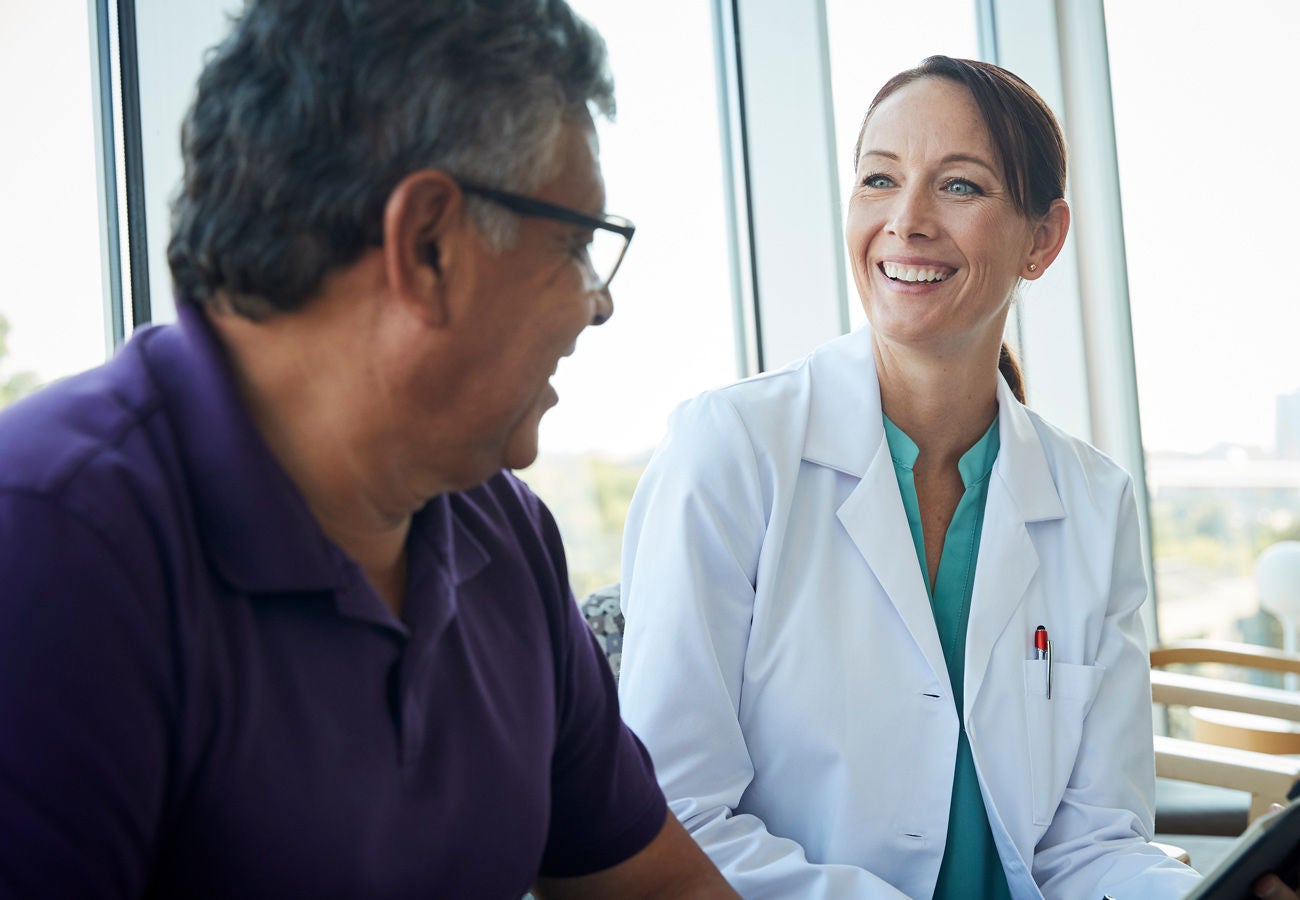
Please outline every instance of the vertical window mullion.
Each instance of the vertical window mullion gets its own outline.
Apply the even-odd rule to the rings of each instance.
[[[126,185],[126,206],[130,268],[132,323],[134,328],[149,323],[152,319],[146,203],[146,191],[143,147],[137,21],[134,0],[117,0],[118,18],[119,62],[121,93],[122,148]]]
[[[103,287],[106,353],[110,355],[122,344],[126,336],[118,181],[118,161],[115,136],[116,119],[114,97],[114,29],[109,0],[88,0],[90,19],[90,41],[94,126],[97,151],[95,155],[99,206],[101,260],[104,277]]]
[[[762,327],[762,359],[765,368],[779,367],[848,330],[841,206],[836,170],[835,137],[825,5],[824,0],[737,0],[733,6],[740,79],[744,100],[744,135],[755,295]]]
[[[744,378],[764,370],[762,319],[758,296],[758,276],[753,238],[753,210],[748,141],[737,5],[740,0],[715,0],[711,5],[715,44],[720,135],[724,176],[723,190],[726,210],[734,317],[734,328],[738,376]]]

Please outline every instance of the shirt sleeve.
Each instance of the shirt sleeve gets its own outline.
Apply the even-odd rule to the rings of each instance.
[[[748,898],[862,898],[898,900],[906,896],[879,877],[854,865],[811,863],[799,842],[772,832],[758,816],[736,811],[756,772],[739,718],[745,656],[754,604],[758,564],[772,501],[768,478],[740,415],[726,398],[711,393],[688,403],[675,412],[668,435],[652,459],[637,488],[625,528],[622,585],[627,628],[624,641],[620,692],[628,722],[648,744],[670,807],[736,890]]]
[[[646,847],[659,834],[668,810],[655,776],[648,752],[622,720],[612,670],[572,597],[558,528],[546,507],[536,500],[542,532],[556,570],[553,614],[557,680],[557,742],[551,765],[551,818],[540,874],[549,877],[570,877],[594,873],[624,861]]]
[[[82,897],[125,898],[143,895],[164,800],[168,762],[169,671],[166,615],[149,606],[129,564],[93,529],[47,497],[10,491],[0,497],[0,898]]]
[[[1046,898],[1079,896],[1082,890],[1122,898],[1181,898],[1201,880],[1194,871],[1151,845],[1154,809],[1154,757],[1150,712],[1149,656],[1139,610],[1148,593],[1142,559],[1136,506],[1131,483],[1127,480],[1118,506],[1110,590],[1096,661],[1105,673],[1085,723],[1077,760],[1061,802],[1033,857],[1033,874]]]

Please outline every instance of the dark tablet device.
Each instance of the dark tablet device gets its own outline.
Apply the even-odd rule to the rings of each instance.
[[[1270,873],[1276,874],[1289,886],[1294,887],[1300,880],[1300,801],[1294,801],[1281,810],[1262,817],[1248,827],[1217,866],[1205,875],[1205,880],[1187,896],[1185,900],[1254,900],[1255,896],[1252,886],[1260,878]]]

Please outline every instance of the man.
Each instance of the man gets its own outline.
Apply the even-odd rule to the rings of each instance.
[[[532,885],[544,897],[734,896],[665,807],[645,751],[620,721],[610,675],[571,599],[558,532],[545,507],[506,471],[534,460],[539,418],[557,399],[547,380],[584,328],[612,314],[609,284],[632,228],[606,215],[590,108],[608,114],[614,103],[600,38],[559,0],[254,0],[206,66],[184,129],[185,178],[175,206],[170,252],[180,323],[139,333],[110,364],[46,390],[0,419],[0,897],[517,897]],[[601,257],[592,239],[614,238],[614,253]]]

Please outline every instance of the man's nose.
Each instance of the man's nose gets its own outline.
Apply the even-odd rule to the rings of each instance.
[[[614,309],[612,297],[609,286],[607,285],[598,290],[596,294],[596,307],[590,325],[597,326],[602,325],[613,315]]]

